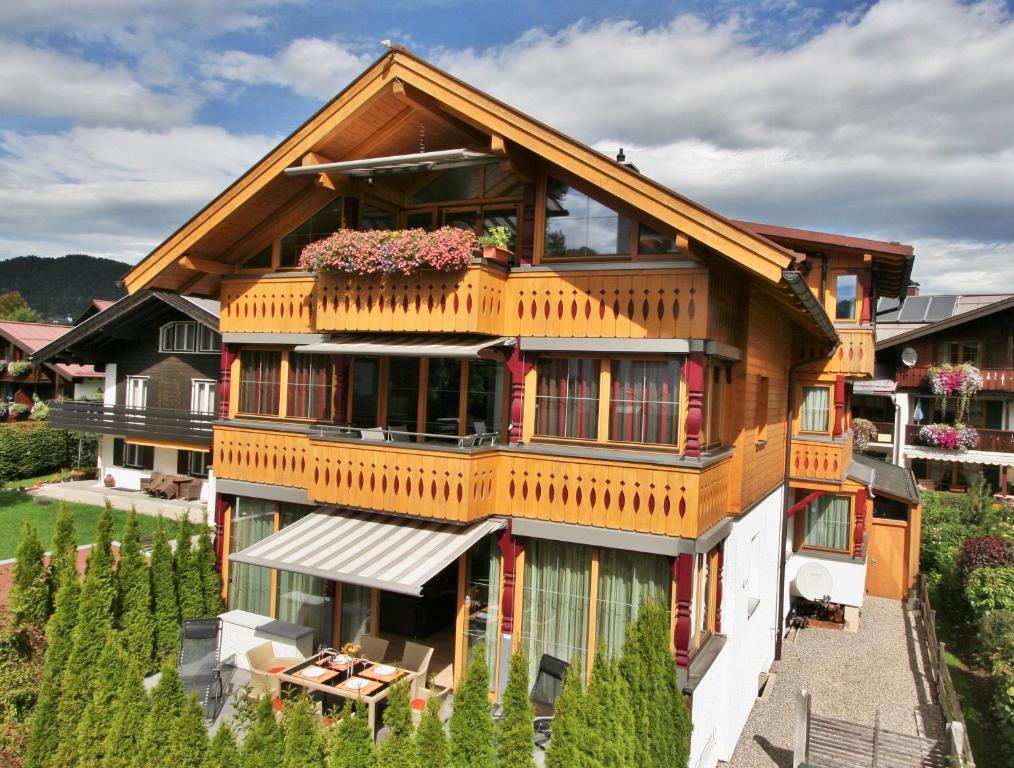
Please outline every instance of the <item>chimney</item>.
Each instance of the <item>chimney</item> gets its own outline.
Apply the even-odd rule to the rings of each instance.
[[[920,292],[920,284],[914,281],[910,281],[907,291],[906,296],[909,297],[918,296]]]

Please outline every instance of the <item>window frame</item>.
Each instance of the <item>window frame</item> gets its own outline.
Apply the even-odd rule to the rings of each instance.
[[[219,333],[196,321],[190,320],[176,320],[163,324],[159,329],[159,353],[168,354],[219,354],[221,350],[221,338]],[[181,330],[184,334],[183,345],[178,345],[176,340]],[[167,335],[172,335],[172,344],[167,344]]]
[[[833,425],[833,416],[835,407],[834,396],[834,386],[827,384],[813,383],[815,384],[801,384],[799,391],[798,428],[798,434],[807,434],[830,435]],[[808,429],[804,428],[804,410],[807,390],[815,390],[822,389],[827,391],[828,405],[826,413],[826,424],[824,428],[819,430]]]
[[[861,282],[857,273],[851,271],[841,270],[837,270],[833,272],[834,288],[834,294],[830,298],[832,305],[830,314],[834,322],[856,322],[861,311],[862,300],[861,291]],[[855,286],[852,311],[851,315],[843,316],[839,316],[838,311],[839,303],[838,299],[839,287],[839,281],[843,278],[852,278]]]
[[[851,555],[854,546],[855,518],[856,512],[855,507],[856,497],[851,495],[826,493],[808,504],[798,516],[799,520],[797,532],[797,545],[796,549],[835,555]],[[849,506],[849,514],[847,520],[847,529],[846,533],[847,543],[846,548],[841,549],[830,547],[824,547],[807,542],[807,531],[809,527],[808,523],[811,509],[822,502],[833,499],[847,499]]]
[[[535,363],[533,367],[536,373],[535,380],[532,429],[533,436],[543,440],[577,442],[585,444],[594,444],[602,442],[603,394],[601,386],[603,379],[603,371],[608,367],[604,364],[608,359],[595,357],[580,357],[561,355],[541,356]],[[573,360],[578,362],[589,361],[595,368],[594,375],[595,383],[598,388],[597,395],[593,400],[595,408],[594,435],[590,437],[580,437],[563,435],[543,434],[537,432],[540,399],[550,398],[557,401],[569,399],[569,395],[540,396],[538,386],[540,377],[539,368],[542,363],[561,361],[569,361]],[[593,398],[579,398],[591,401]],[[608,406],[608,396],[604,402]]]
[[[144,410],[148,407],[147,402],[150,389],[150,376],[144,375],[141,376],[129,375],[125,377],[124,406],[131,409],[138,410]],[[132,395],[136,388],[143,393],[143,403],[139,404],[132,402],[134,399]]]
[[[943,342],[944,351],[941,357],[943,362],[953,365],[961,365],[967,363],[979,368],[982,357],[983,345],[981,341],[975,340],[954,340]],[[970,358],[965,356],[965,347],[975,347],[974,357]]]
[[[195,378],[191,380],[191,399],[190,410],[192,414],[211,415],[215,415],[217,408],[217,380],[211,379],[203,379]],[[200,399],[197,394],[202,388],[208,391],[207,395],[210,405],[208,410],[200,410],[196,406]]]
[[[307,421],[317,423],[332,423],[334,408],[334,384],[335,372],[332,358],[328,355],[317,355],[310,353],[299,353],[292,350],[283,350],[285,387],[286,393],[284,405],[284,419],[296,421]],[[321,358],[326,374],[326,383],[323,387],[326,393],[325,406],[325,413],[321,415],[314,415],[300,416],[292,415],[294,396],[300,390],[305,390],[306,394],[321,387],[321,385],[294,383],[292,374],[293,360],[296,356],[313,360]]]
[[[287,389],[287,359],[286,350],[278,348],[259,348],[251,347],[239,350],[236,358],[238,370],[235,379],[235,391],[236,415],[247,417],[280,419],[285,411],[285,400]],[[278,378],[277,382],[278,394],[278,401],[274,413],[268,412],[248,411],[243,409],[243,392],[244,376],[243,356],[247,353],[275,353],[279,355]]]

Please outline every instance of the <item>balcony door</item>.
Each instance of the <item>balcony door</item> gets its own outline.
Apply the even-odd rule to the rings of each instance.
[[[147,404],[149,377],[127,376],[126,384],[125,404],[128,410],[127,420],[133,424],[144,424],[144,410]],[[137,410],[137,414],[130,414],[129,410]]]

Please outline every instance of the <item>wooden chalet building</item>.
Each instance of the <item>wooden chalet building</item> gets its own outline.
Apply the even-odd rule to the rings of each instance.
[[[92,363],[101,374],[99,398],[51,401],[50,422],[54,427],[100,433],[99,481],[136,491],[153,472],[175,477],[201,479],[200,499],[213,498],[209,477],[212,424],[215,418],[221,350],[217,301],[155,290],[138,291],[95,313],[87,313],[79,324],[34,354],[33,360]],[[197,496],[195,483],[186,486],[189,497]]]
[[[102,376],[89,365],[69,364],[50,362],[38,364],[33,356],[38,350],[67,333],[73,327],[69,325],[4,320],[0,322],[0,401],[0,405],[17,403],[30,407],[34,404],[33,394],[41,400],[69,397],[81,398],[94,397],[101,385]],[[29,368],[20,371],[18,366],[31,363]],[[16,364],[12,369],[10,363]]]
[[[317,642],[338,644],[370,631],[417,639],[438,649],[433,668],[457,681],[471,647],[485,639],[494,695],[504,687],[508,654],[523,649],[534,667],[544,652],[589,667],[595,653],[616,654],[641,599],[651,597],[671,607],[672,651],[693,704],[693,766],[710,766],[730,756],[757,694],[758,676],[772,664],[800,562],[823,561],[832,572],[831,598],[853,607],[862,603],[871,473],[853,468],[846,402],[850,381],[873,376],[873,334],[869,308],[878,295],[900,296],[909,280],[911,248],[727,220],[395,47],[136,266],[124,279],[128,292],[176,292],[221,300],[222,353],[212,460],[223,582],[229,606],[313,626]],[[300,249],[338,229],[432,229],[446,225],[484,232],[496,224],[510,228],[512,256],[507,263],[477,257],[460,271],[377,275],[299,272]]]

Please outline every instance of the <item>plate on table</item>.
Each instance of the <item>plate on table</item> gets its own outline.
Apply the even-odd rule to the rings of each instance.
[[[312,679],[318,678],[328,673],[327,670],[317,666],[311,666],[301,671],[302,676]]]
[[[395,674],[397,671],[396,667],[389,665],[377,665],[371,670],[374,674],[382,676],[387,676]]]
[[[345,687],[351,690],[359,690],[371,685],[370,681],[355,677],[348,680],[344,683],[344,687]]]

